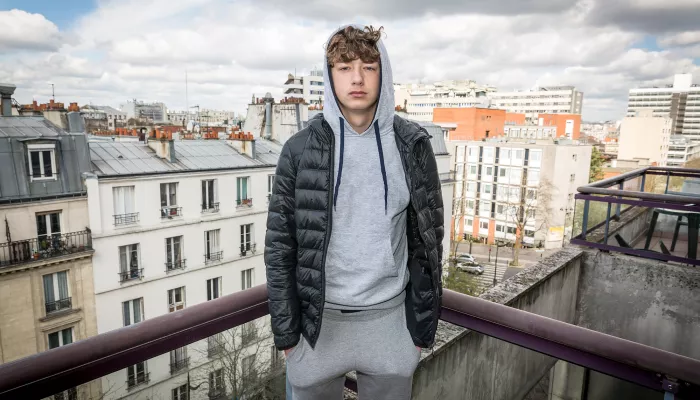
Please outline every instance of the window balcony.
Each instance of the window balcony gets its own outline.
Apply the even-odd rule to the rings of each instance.
[[[45,308],[46,314],[48,314],[64,310],[68,310],[72,308],[72,300],[70,297],[62,299],[53,302],[49,302],[45,304]]]
[[[118,273],[119,277],[119,282],[122,283],[134,280],[139,280],[143,279],[143,268],[139,269],[137,268],[133,268],[126,271],[123,271]]]
[[[202,204],[202,213],[218,213],[220,204],[219,202],[215,202],[217,203]]]
[[[168,272],[180,269],[185,269],[186,267],[186,259],[181,259],[183,260],[178,260],[170,262],[166,262],[165,264],[166,268],[166,272]]]
[[[205,255],[205,264],[208,264],[221,261],[223,260],[223,250],[216,252],[209,252],[211,253]]]
[[[127,388],[130,390],[138,386],[146,384],[150,381],[150,373],[146,372],[142,373],[137,373],[136,375],[128,377],[127,382]]]
[[[0,268],[18,265],[25,263],[39,261],[83,252],[92,251],[92,239],[90,231],[81,231],[72,233],[48,235],[37,238],[0,243]]]
[[[185,357],[185,358],[179,360],[175,360],[175,361],[170,363],[170,374],[174,374],[182,370],[188,368],[189,364],[190,357]]]
[[[253,203],[253,199],[251,198],[247,198],[243,199],[237,199],[236,204],[237,204],[237,208],[248,208],[252,207]]]
[[[128,225],[135,224],[139,222],[139,212],[135,213],[129,213],[125,214],[113,215],[114,222],[114,226],[123,226]]]
[[[242,244],[240,247],[240,256],[243,257],[252,255],[256,253],[256,244],[254,243],[245,243],[247,244]]]
[[[161,213],[161,219],[172,219],[176,217],[181,217],[182,215],[182,207],[172,206],[168,206],[166,207],[161,207],[160,211]]]

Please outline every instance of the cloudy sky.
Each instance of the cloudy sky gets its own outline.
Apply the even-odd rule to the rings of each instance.
[[[189,77],[189,104],[244,112],[253,94],[260,96],[269,91],[279,96],[288,72],[303,72],[321,64],[325,39],[333,29],[344,23],[383,25],[396,82],[430,82],[443,79],[471,79],[496,86],[501,90],[526,89],[541,85],[574,85],[584,92],[584,120],[616,119],[623,117],[628,89],[634,86],[671,83],[674,73],[694,73],[695,83],[700,83],[700,0],[360,0],[353,1],[289,0],[0,0],[0,81],[17,84],[16,98],[21,102],[46,101],[51,95],[51,83],[55,84],[57,101],[117,106],[128,99],[160,100],[172,109],[185,109],[185,70]]]

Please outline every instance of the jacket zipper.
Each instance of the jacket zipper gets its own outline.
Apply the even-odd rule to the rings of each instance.
[[[331,131],[330,140],[330,156],[329,181],[328,214],[327,212],[328,227],[325,239],[321,271],[322,275],[321,300],[318,328],[314,336],[312,347],[315,347],[316,342],[320,334],[323,318],[323,314],[325,306],[325,299],[326,279],[325,275],[326,263],[326,257],[332,231],[332,217],[333,205],[334,179],[335,139],[330,126],[327,128]],[[322,125],[324,131],[326,130],[325,126]],[[328,124],[324,120],[323,124]]]

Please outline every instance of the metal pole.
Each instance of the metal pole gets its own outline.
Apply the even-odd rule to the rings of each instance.
[[[586,238],[588,223],[589,206],[590,201],[589,200],[585,200],[584,205],[583,215],[582,226],[581,239],[585,240]]]
[[[497,278],[496,280],[497,272],[498,253],[498,251],[500,246],[497,243],[497,247],[494,266],[494,270],[493,285],[495,286],[497,283]]]
[[[491,251],[492,249],[490,245],[489,247],[489,252],[488,250],[489,256],[489,257],[488,261],[491,262]]]
[[[605,226],[604,239],[604,244],[607,244],[609,232],[609,228],[610,216],[611,211],[612,203],[608,203],[606,218]]]

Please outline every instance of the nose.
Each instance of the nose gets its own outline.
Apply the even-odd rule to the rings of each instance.
[[[363,85],[364,80],[362,68],[354,68],[352,71],[351,81],[353,85],[359,86]]]

